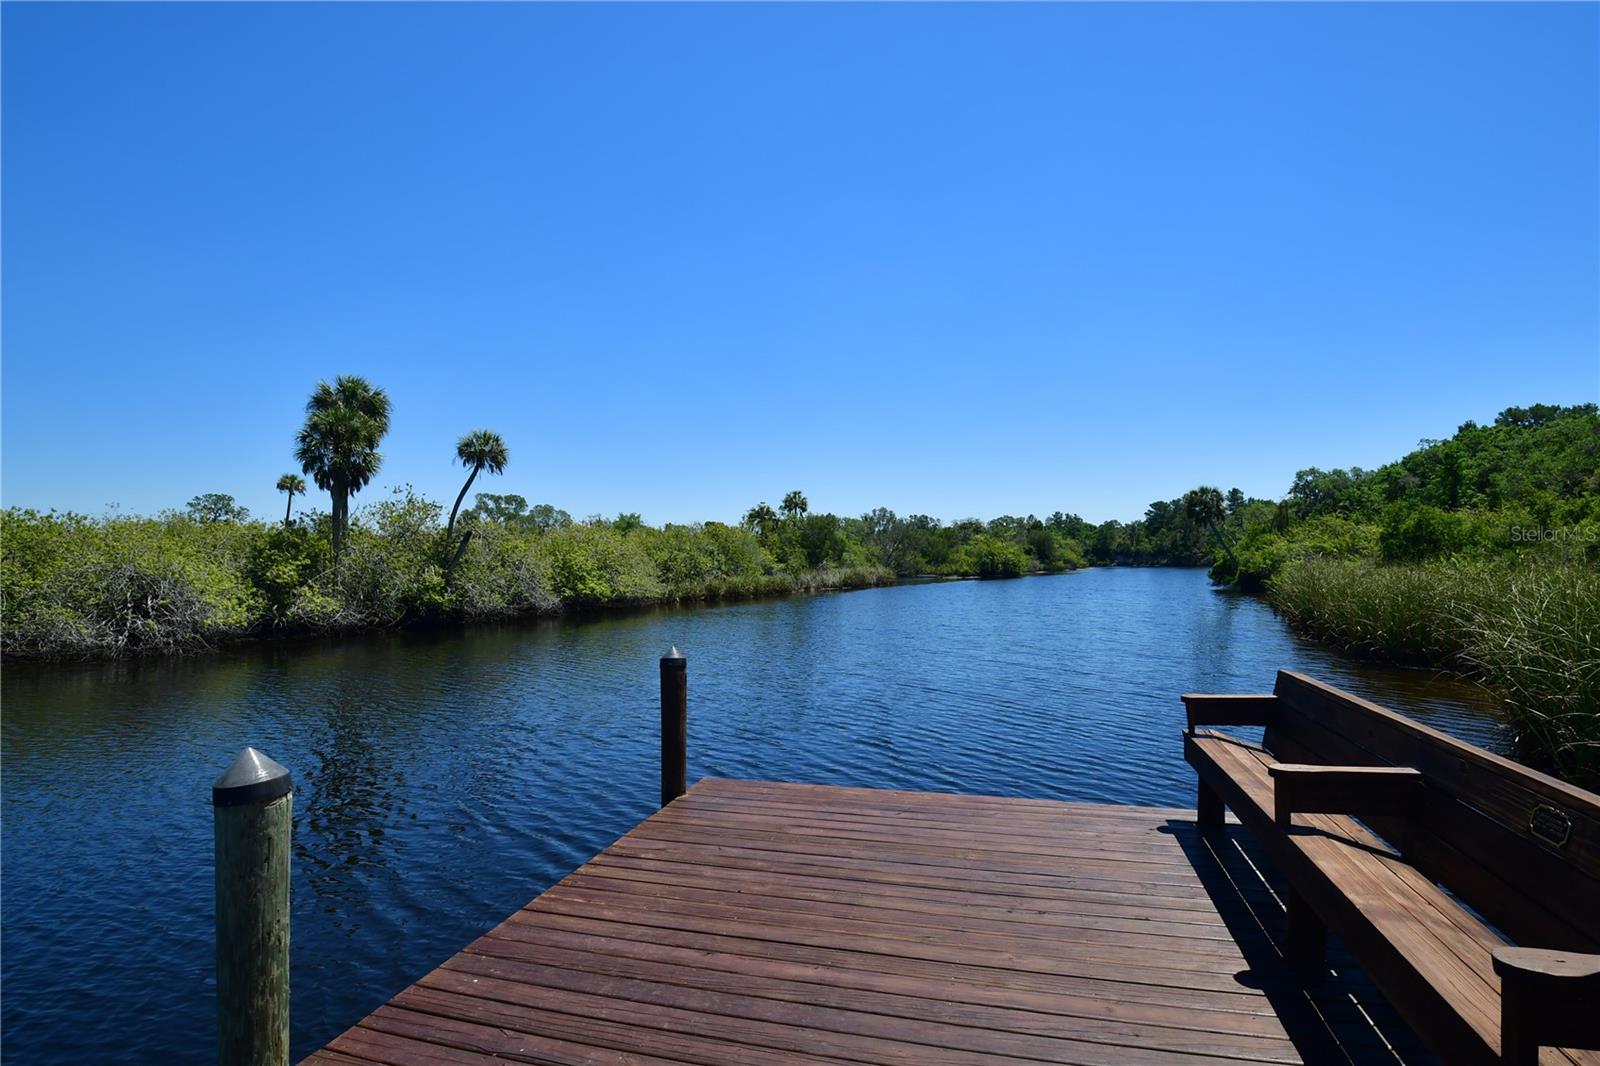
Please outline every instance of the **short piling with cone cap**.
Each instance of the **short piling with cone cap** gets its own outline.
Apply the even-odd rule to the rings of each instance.
[[[244,749],[212,787],[214,809],[218,1026],[217,1062],[223,1066],[278,1066],[289,1062],[289,897],[292,785],[290,771],[253,748]]]
[[[667,805],[686,791],[686,728],[687,704],[686,659],[674,645],[660,660],[661,718],[661,807]]]

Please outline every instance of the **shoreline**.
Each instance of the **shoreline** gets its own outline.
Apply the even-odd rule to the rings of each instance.
[[[805,585],[814,573],[795,579],[802,584],[785,590],[711,596],[664,598],[655,601],[590,604],[478,618],[421,617],[386,626],[374,625],[324,629],[300,628],[242,634],[199,647],[180,649],[144,649],[117,655],[20,655],[0,647],[0,665],[38,668],[144,662],[195,661],[235,652],[247,652],[268,648],[324,644],[349,639],[371,639],[383,636],[461,632],[484,627],[595,622],[662,611],[695,610],[808,596],[819,596],[901,586],[976,581],[1002,581],[1065,575],[1095,569],[1129,569],[1142,568],[1197,569],[1193,567],[1158,567],[1153,564],[1104,564],[1095,566],[1031,572],[1011,578],[928,574],[834,585]]]

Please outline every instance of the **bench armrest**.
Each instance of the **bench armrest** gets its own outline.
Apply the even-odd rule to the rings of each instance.
[[[1493,951],[1493,969],[1501,979],[1501,1060],[1508,1064],[1536,1064],[1540,1046],[1594,1048],[1600,1045],[1600,1020],[1594,1008],[1600,1000],[1600,956],[1534,948],[1502,947]]]
[[[1186,693],[1180,697],[1185,704],[1189,733],[1199,726],[1218,725],[1268,725],[1272,723],[1277,707],[1277,697],[1271,694],[1259,695],[1238,695]]]
[[[1403,814],[1414,805],[1423,775],[1415,769],[1403,767],[1337,766],[1280,763],[1267,767],[1274,784],[1274,815],[1279,825],[1288,826],[1294,812],[1346,814]]]

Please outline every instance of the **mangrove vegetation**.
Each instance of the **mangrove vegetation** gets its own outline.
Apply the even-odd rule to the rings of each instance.
[[[6,510],[0,518],[0,644],[7,658],[95,658],[204,649],[234,639],[544,615],[574,610],[742,598],[876,585],[911,576],[1001,578],[1103,565],[1208,566],[1217,584],[1266,595],[1295,629],[1360,657],[1449,670],[1480,680],[1503,700],[1527,759],[1569,777],[1593,781],[1600,772],[1600,419],[1595,406],[1510,408],[1486,426],[1468,422],[1447,440],[1424,440],[1413,453],[1377,469],[1302,469],[1277,501],[1203,485],[1150,505],[1139,519],[1092,524],[1069,512],[952,521],[880,508],[853,517],[815,511],[798,489],[753,506],[737,521],[650,526],[638,512],[582,518],[516,493],[469,492],[486,476],[516,477],[508,442],[489,428],[464,433],[453,456],[467,474],[449,509],[403,486],[360,508],[351,502],[378,474],[392,410],[386,393],[362,378],[345,376],[315,386],[292,448],[300,469],[276,480],[286,499],[283,519],[255,520],[225,492],[201,492],[182,509],[147,516]],[[326,508],[294,509],[309,480],[326,495]]]

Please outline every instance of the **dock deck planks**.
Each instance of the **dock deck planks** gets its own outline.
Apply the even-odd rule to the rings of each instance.
[[[305,1061],[319,1066],[469,1064],[497,1061],[574,1064],[684,1064],[894,1063],[921,1066],[1040,1063],[1097,1064],[1431,1062],[1349,960],[1335,952],[1321,979],[1308,982],[1281,962],[1282,906],[1247,837],[1234,826],[1221,842],[1198,834],[1192,811],[707,779]]]

